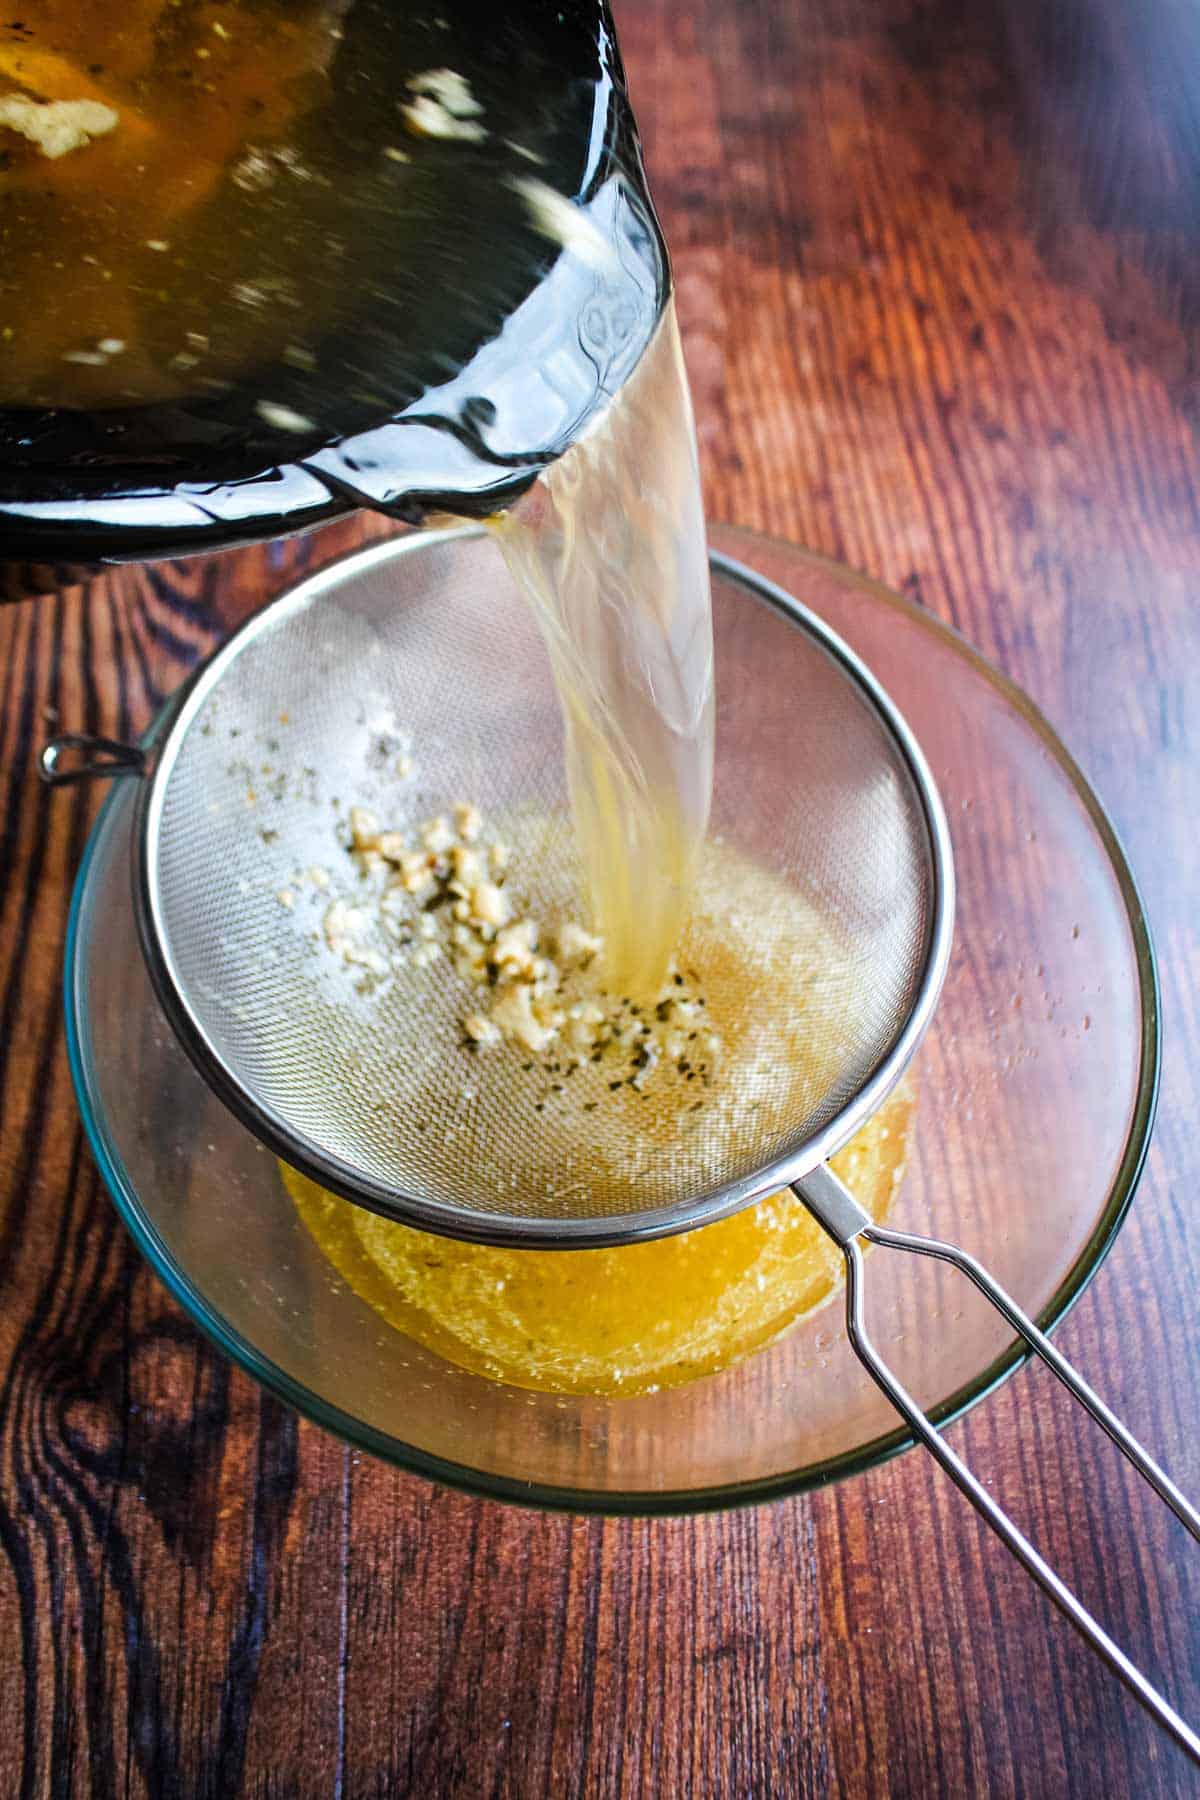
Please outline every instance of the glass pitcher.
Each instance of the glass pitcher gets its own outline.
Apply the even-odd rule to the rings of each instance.
[[[34,0],[0,42],[0,224],[6,253],[0,273],[0,591],[9,596],[62,585],[97,563],[179,555],[299,531],[367,502],[415,523],[431,510],[483,515],[511,502],[576,439],[636,365],[670,296],[668,258],[650,200],[607,0],[513,0],[503,8],[460,0],[417,8],[391,0],[229,0],[229,4]]]

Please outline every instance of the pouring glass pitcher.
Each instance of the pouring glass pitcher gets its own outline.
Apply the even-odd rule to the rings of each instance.
[[[607,0],[516,0],[502,8],[461,0],[415,9],[394,0],[232,0],[228,3],[84,0],[72,8],[35,0],[0,35],[0,216],[6,252],[0,275],[0,591],[13,595],[70,580],[69,565],[169,556],[298,531],[366,502],[414,522],[431,510],[484,514],[512,501],[576,439],[636,366],[670,295],[666,251],[649,198]]]

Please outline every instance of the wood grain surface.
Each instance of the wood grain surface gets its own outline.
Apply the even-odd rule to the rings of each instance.
[[[203,562],[111,573],[84,591],[0,610],[0,1179],[0,1795],[271,1796],[1179,1796],[1200,1783],[916,1453],[836,1490],[746,1513],[660,1523],[540,1517],[438,1491],[359,1455],[293,1416],[220,1358],[142,1265],[105,1195],[73,1106],[61,1020],[60,975],[68,898],[94,801],[38,786],[34,754],[55,725],[130,735],[213,640],[284,579],[381,527],[356,521],[315,538]],[[711,513],[809,544],[919,597],[1030,690],[1082,760],[1123,833],[1158,938],[1164,989],[1166,1076],[1150,1164],[1128,1224],[1100,1277],[1062,1329],[1061,1342],[1194,1494],[1200,1489],[1200,858],[1195,827],[1200,750],[1200,30],[1192,8],[1156,0],[625,0],[617,15],[656,194],[673,249]],[[1200,1719],[1200,1557],[1042,1376],[1025,1371],[952,1432],[953,1440],[1182,1710]]]

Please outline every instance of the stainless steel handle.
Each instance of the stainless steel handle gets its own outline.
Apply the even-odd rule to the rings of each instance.
[[[1200,1542],[1200,1514],[1120,1421],[1014,1301],[974,1258],[954,1245],[877,1226],[826,1165],[793,1184],[793,1190],[843,1251],[847,1269],[846,1314],[848,1337],[857,1356],[915,1434],[1021,1564],[1131,1692],[1199,1767],[1200,1738],[1110,1637],[940,1435],[874,1347],[865,1325],[862,1241],[946,1261],[968,1277],[1099,1424],[1196,1539]]]
[[[144,774],[147,756],[141,747],[116,740],[84,733],[69,732],[58,735],[44,746],[37,761],[40,777],[49,786],[61,787],[92,780],[109,779]],[[60,763],[64,753],[79,752],[80,760],[74,766],[63,768]]]

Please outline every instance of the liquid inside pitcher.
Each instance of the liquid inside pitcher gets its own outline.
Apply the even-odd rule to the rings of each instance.
[[[389,0],[228,0],[228,4],[33,0],[0,34],[0,537],[5,557],[149,557],[295,530],[363,501],[415,520],[434,509],[485,515],[513,500],[578,437],[624,383],[649,343],[670,291],[666,255],[649,199],[609,11],[602,3],[414,6]]]

